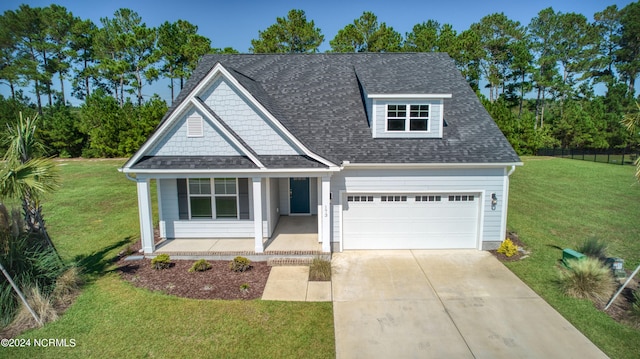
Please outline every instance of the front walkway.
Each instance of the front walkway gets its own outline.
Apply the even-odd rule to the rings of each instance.
[[[584,358],[607,358],[604,353],[488,252],[473,250],[389,250],[385,251],[351,251],[333,254],[332,287],[337,358],[557,358],[561,357]]]
[[[318,302],[331,301],[331,281],[309,281],[309,266],[272,266],[261,300],[290,301],[299,301]]]
[[[317,216],[281,216],[271,238],[264,241],[265,249],[264,256],[288,255],[313,255],[322,254],[322,247],[318,240],[318,229]],[[196,257],[200,258],[241,255],[246,256],[257,256],[253,238],[230,239],[178,239],[166,240],[157,244],[155,254],[167,253],[174,257]]]

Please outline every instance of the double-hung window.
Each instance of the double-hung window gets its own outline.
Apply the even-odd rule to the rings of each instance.
[[[387,104],[387,131],[420,131],[425,132],[429,130],[429,104]]]
[[[235,178],[217,178],[213,179],[207,178],[195,178],[188,180],[188,196],[189,202],[190,218],[195,219],[200,219],[225,218],[238,218],[238,186]]]
[[[237,193],[236,178],[217,178],[214,180],[215,196],[216,218],[238,218],[237,203]]]
[[[199,179],[189,179],[189,190],[190,208],[191,218],[212,218],[213,213],[212,208],[211,186],[210,179],[206,178],[201,178]]]

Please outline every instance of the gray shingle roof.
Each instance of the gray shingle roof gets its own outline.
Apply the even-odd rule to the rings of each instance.
[[[447,54],[441,53],[359,53],[355,54],[276,54],[208,55],[204,57],[163,120],[167,119],[174,109],[209,72],[218,62],[295,136],[313,152],[337,164],[347,160],[353,163],[512,163],[521,161]],[[444,100],[444,118],[447,123],[442,139],[408,139],[374,138],[368,124],[363,99],[358,80],[368,94],[452,94],[452,98]]]

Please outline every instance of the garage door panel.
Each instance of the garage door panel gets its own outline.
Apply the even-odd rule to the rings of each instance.
[[[447,196],[441,195],[441,201],[423,202],[416,202],[412,196],[407,196],[406,202],[380,202],[381,195],[375,195],[373,201],[357,202],[347,202],[344,207],[343,218],[343,248],[348,249],[416,249],[477,248],[479,196],[475,195],[473,200],[461,201],[449,201]]]

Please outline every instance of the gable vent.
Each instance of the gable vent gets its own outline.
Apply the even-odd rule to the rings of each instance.
[[[202,117],[198,116],[187,117],[187,137],[203,137],[203,124]]]

